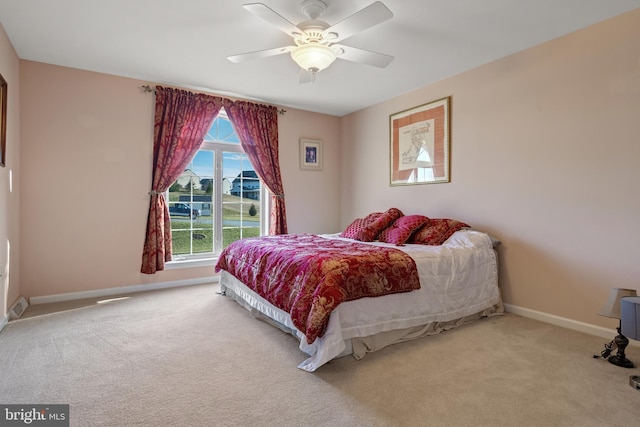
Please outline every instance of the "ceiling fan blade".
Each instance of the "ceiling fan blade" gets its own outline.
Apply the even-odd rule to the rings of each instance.
[[[277,55],[290,52],[295,46],[286,46],[284,47],[276,48],[258,51],[235,55],[229,56],[226,58],[230,61],[236,63],[242,62],[248,60],[259,59]]]
[[[380,1],[376,1],[368,6],[353,14],[343,20],[328,28],[323,32],[326,34],[336,33],[336,38],[330,40],[336,42],[347,38],[387,20],[393,17],[393,13]]]
[[[389,55],[344,45],[331,45],[334,47],[341,49],[342,52],[338,55],[338,58],[354,62],[373,66],[381,68],[385,68],[387,66],[393,61],[394,57]]]
[[[289,35],[293,37],[296,34],[302,34],[301,30],[296,26],[285,18],[264,4],[260,3],[252,3],[248,4],[244,4],[243,8],[256,15],[275,26]]]

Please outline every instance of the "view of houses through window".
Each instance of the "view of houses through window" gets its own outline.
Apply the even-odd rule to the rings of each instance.
[[[212,125],[200,149],[182,174],[168,191],[168,199],[171,222],[174,260],[211,257],[216,255],[231,242],[243,238],[262,235],[263,187],[247,156],[243,151],[238,138],[223,108]]]

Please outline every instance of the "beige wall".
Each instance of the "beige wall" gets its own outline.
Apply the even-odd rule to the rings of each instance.
[[[369,212],[395,206],[406,212],[460,219],[501,239],[501,284],[505,303],[607,328],[616,326],[615,321],[597,316],[612,287],[628,287],[640,290],[640,265],[637,248],[640,241],[640,166],[640,9],[426,87],[350,115],[343,119],[341,226]],[[452,96],[452,182],[447,184],[389,187],[389,115],[446,96]]]
[[[286,114],[279,119],[280,159],[285,190],[289,233],[332,233],[340,231],[338,195],[340,191],[340,118],[297,110],[287,109]],[[299,141],[300,137],[321,140],[323,154],[322,171],[304,170],[299,169]]]
[[[640,266],[635,249],[640,238],[640,200],[637,196],[640,120],[640,27],[640,10],[627,14],[341,118],[289,109],[279,120],[281,161],[290,231],[320,233],[337,231],[358,215],[395,206],[406,212],[461,219],[501,239],[501,284],[506,303],[594,325],[615,326],[615,322],[596,315],[612,286],[639,288]],[[0,207],[0,239],[12,234],[20,248],[20,269],[14,268],[8,292],[12,300],[20,294],[28,297],[211,276],[212,268],[164,271],[152,276],[139,274],[151,172],[153,97],[137,88],[145,82],[26,61],[18,61],[5,37],[0,36],[0,67],[21,85],[21,110],[10,120],[21,123],[21,135],[14,127],[9,162],[21,157],[22,169],[16,178],[20,191],[7,196],[7,169],[0,170],[0,197],[10,208]],[[388,115],[445,96],[452,96],[452,182],[447,184],[389,187]],[[298,141],[301,136],[324,140],[323,172],[299,170]],[[16,199],[21,198],[21,219],[19,223]],[[12,265],[19,259],[12,242]]]
[[[11,306],[20,295],[20,194],[20,89],[19,60],[4,30],[0,24],[0,73],[8,84],[7,116],[6,167],[0,167],[0,324],[4,320]]]
[[[213,276],[213,267],[170,270],[147,276],[139,272],[146,222],[151,175],[153,119],[153,96],[139,89],[146,82],[22,60],[21,65],[22,95],[22,146],[23,166],[22,207],[22,295],[30,297],[152,283],[175,281]],[[282,171],[291,232],[325,232],[337,230],[339,226],[339,210],[335,203],[325,203],[325,198],[338,192],[338,154],[339,118],[291,110],[279,118]],[[300,171],[298,167],[298,140],[301,136],[324,139],[325,168],[323,172]]]

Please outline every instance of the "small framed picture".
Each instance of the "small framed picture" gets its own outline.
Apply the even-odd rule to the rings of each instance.
[[[309,170],[322,170],[322,141],[313,139],[301,138],[300,141],[300,169]]]

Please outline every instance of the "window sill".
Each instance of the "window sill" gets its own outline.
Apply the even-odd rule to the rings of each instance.
[[[215,267],[217,260],[217,258],[213,258],[192,259],[176,260],[165,263],[165,270],[181,269],[186,268],[209,267]]]

